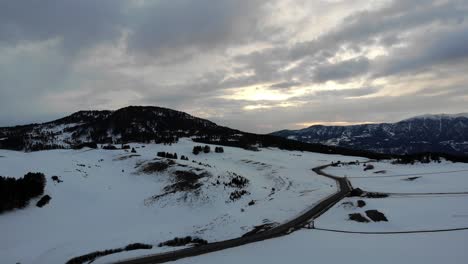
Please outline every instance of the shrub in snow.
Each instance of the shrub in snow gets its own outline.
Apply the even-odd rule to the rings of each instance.
[[[121,149],[126,150],[130,149],[131,147],[128,145],[126,145],[122,144]]]
[[[174,239],[163,242],[158,245],[159,247],[166,246],[176,247],[180,246],[184,246],[188,244],[192,244],[196,246],[205,245],[209,243],[206,240],[199,238],[196,237],[194,238],[190,236],[187,236],[182,238],[176,237]]]
[[[243,188],[249,184],[249,180],[246,178],[242,176],[238,175],[234,173],[230,173],[233,175],[230,180],[229,182],[225,182],[224,185],[236,188]]]
[[[108,145],[102,146],[102,149],[109,150],[115,150],[118,148],[115,146],[110,144]]]
[[[178,159],[178,157],[177,153],[173,153],[173,154],[166,152],[158,152],[157,155],[159,157],[171,159]]]
[[[203,147],[203,152],[206,153],[210,153],[211,150],[209,146],[207,145],[205,145],[204,149]]]
[[[193,154],[197,155],[204,149],[200,146],[194,146],[193,149]]]
[[[405,179],[402,180],[409,181],[413,181],[422,177],[418,176],[420,177],[417,176],[415,177],[409,177]]]
[[[132,243],[134,244],[130,244],[125,247],[124,250],[127,251],[142,249],[152,249],[153,246],[148,244],[138,243]]]
[[[358,221],[356,222],[366,223],[370,222],[370,221],[359,213],[351,213],[353,214],[349,214],[349,220]]]
[[[84,142],[86,143],[81,143],[76,145],[71,148],[76,149],[81,149],[86,147],[94,149],[98,148],[97,143],[95,142]]]
[[[52,198],[48,195],[44,195],[36,204],[36,206],[41,208],[47,204],[48,204],[51,199]]]
[[[236,190],[232,192],[231,191],[229,199],[232,201],[238,200],[239,199],[244,195],[248,194],[250,193],[245,190]]]
[[[216,147],[215,149],[215,153],[224,153],[224,151],[223,147]]]
[[[63,180],[61,180],[59,176],[52,176],[51,178],[54,182],[59,183],[63,182]]]
[[[369,210],[365,211],[366,214],[372,221],[377,222],[383,221],[388,222],[388,220],[385,215],[377,210]]]
[[[366,204],[366,202],[362,200],[358,200],[357,202],[357,206],[361,208],[365,206]]]

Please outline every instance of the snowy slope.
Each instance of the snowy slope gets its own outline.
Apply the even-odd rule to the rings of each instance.
[[[267,263],[271,264],[316,262],[321,263],[389,263],[435,264],[442,263],[461,264],[467,261],[468,230],[464,230],[432,233],[388,234],[364,234],[332,232],[318,229],[339,230],[357,232],[388,232],[417,231],[459,228],[468,228],[468,194],[418,195],[414,193],[410,195],[399,194],[377,199],[351,197],[344,199],[313,222],[316,229],[304,229],[286,236],[200,256],[176,261],[177,264],[203,263],[207,264],[224,263]],[[369,191],[416,192],[421,194],[435,191],[439,192],[468,191],[468,164],[447,162],[409,165],[396,165],[386,161],[368,163],[374,165],[375,169],[363,172],[363,164],[329,167],[325,171],[334,175],[348,176],[354,187],[359,187]],[[380,222],[360,223],[348,220],[348,213],[360,213],[365,215],[365,210],[380,210],[388,218],[388,222]],[[422,177],[412,181],[401,180],[416,174]],[[357,200],[364,200],[366,204],[363,208],[357,207]],[[441,173],[459,170],[457,176]],[[380,170],[387,170],[387,173],[373,173]],[[391,185],[386,179],[396,179]]]
[[[431,163],[425,164],[417,163],[413,165],[394,164],[390,161],[382,161],[380,162],[369,162],[365,164],[372,164],[375,168],[372,170],[363,171],[363,164],[357,165],[347,165],[343,164],[337,167],[329,167],[325,170],[334,175],[348,177],[355,186],[367,191],[380,192],[405,193],[430,192],[468,192],[468,165],[465,163],[454,163],[446,161],[439,163]]]
[[[273,264],[296,263],[360,263],[365,264],[369,263],[390,264],[400,263],[423,264],[438,264],[442,263],[459,264],[465,264],[468,256],[466,249],[468,241],[468,231],[427,234],[397,235],[364,235],[333,233],[315,230],[302,230],[280,238],[260,242],[196,257],[184,259],[174,262],[176,264],[213,264],[264,263]]]
[[[225,147],[225,153],[202,153],[196,156],[191,153],[194,143],[189,139],[181,139],[179,143],[170,145],[154,144],[131,144],[137,151],[136,155],[123,150],[86,149],[82,150],[53,150],[28,153],[0,150],[0,176],[21,177],[29,171],[46,173],[47,179],[46,193],[52,197],[51,203],[42,208],[36,208],[34,200],[27,208],[10,212],[0,215],[0,263],[62,263],[73,257],[100,250],[120,247],[137,242],[155,245],[178,236],[198,236],[212,242],[240,236],[258,225],[265,223],[281,223],[299,214],[336,190],[335,182],[312,173],[311,168],[337,160],[350,161],[358,158],[300,152],[295,152],[264,148],[257,152]],[[164,193],[164,187],[174,183],[173,173],[178,170],[195,171],[209,175],[198,180],[203,186],[196,191],[176,192],[155,201],[150,197]],[[158,161],[155,154],[160,151],[175,152],[189,157],[189,161],[177,160],[177,164],[160,173],[143,173],[142,168],[148,163]],[[233,202],[228,197],[235,188],[216,183],[229,181],[234,172],[250,180],[246,190],[250,193]],[[145,254],[174,249],[156,247],[151,250],[131,252],[125,254]],[[54,175],[59,175],[64,182],[56,184],[49,178]],[[255,205],[247,206],[254,199]]]
[[[468,227],[468,163],[453,163],[445,161],[426,164],[417,163],[413,165],[392,164],[389,160],[378,162],[366,162],[366,166],[372,164],[375,169],[363,171],[364,164],[356,165],[348,165],[342,164],[336,167],[329,167],[325,170],[333,175],[346,176],[354,186],[370,192],[380,192],[389,193],[390,197],[377,199],[347,198],[317,220],[317,227],[357,231],[400,231],[438,229]],[[389,220],[388,222],[360,223],[353,221],[347,221],[349,213],[363,213],[370,209],[376,209],[385,214]],[[356,207],[357,200],[363,200],[367,204],[362,208]],[[350,202],[354,205],[350,207]]]

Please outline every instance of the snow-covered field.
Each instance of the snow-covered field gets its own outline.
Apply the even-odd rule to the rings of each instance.
[[[468,196],[463,196],[407,196],[403,196],[374,199],[348,198],[345,199],[329,211],[315,221],[315,227],[319,228],[363,232],[397,232],[404,231],[444,229],[468,227]],[[348,214],[353,213],[361,213],[365,216],[365,211],[373,209],[382,212],[388,218],[388,222],[380,222],[360,223],[348,220]],[[359,208],[355,206],[349,206],[349,201],[356,205],[357,200],[362,200],[366,202],[366,206]]]
[[[394,165],[390,161],[372,162],[373,170],[364,171],[363,158],[349,157],[263,148],[257,152],[234,148],[224,147],[224,153],[214,153],[215,146],[211,146],[211,153],[192,154],[193,145],[202,145],[182,138],[179,143],[171,145],[144,144],[130,144],[138,153],[132,153],[128,150],[54,150],[28,153],[0,150],[0,176],[21,177],[28,172],[43,172],[47,178],[46,193],[53,198],[44,208],[35,207],[36,198],[25,209],[12,211],[0,215],[0,263],[63,263],[71,258],[95,251],[122,247],[136,242],[154,245],[153,249],[126,252],[99,258],[94,263],[107,263],[120,259],[176,249],[156,246],[161,242],[177,237],[196,236],[212,242],[237,237],[264,223],[281,223],[296,216],[336,191],[335,181],[314,174],[311,168],[337,161],[346,162],[360,160],[360,165],[343,165],[327,168],[325,172],[338,176],[347,176],[355,187],[374,192],[399,193],[383,199],[346,198],[313,222],[317,228],[364,232],[382,232],[442,229],[468,227],[468,194],[439,194],[417,195],[430,193],[468,192],[468,164],[447,162],[409,165]],[[467,257],[468,231],[461,231],[437,233],[377,235],[336,233],[325,231],[304,229],[287,236],[197,257],[181,260],[175,263],[300,263],[317,261],[328,263],[346,262],[351,263],[466,263]],[[190,171],[202,176],[198,181],[200,187],[183,191],[167,192],[167,187],[175,183],[176,171]],[[143,172],[148,164],[169,160],[155,157],[161,151],[187,156],[189,161],[178,159],[175,164],[160,172]],[[378,210],[386,215],[388,222],[360,223],[348,220],[348,213],[363,213],[371,209]],[[248,193],[233,202],[229,195],[240,188],[223,185],[237,175],[244,177],[250,181],[243,189]],[[64,181],[56,184],[50,177],[58,175]],[[367,203],[363,208],[356,207],[358,199]]]
[[[426,164],[418,163],[411,165],[392,164],[390,160],[356,165],[347,165],[343,164],[336,167],[328,167],[325,171],[334,175],[348,177],[353,185],[366,191],[390,193],[388,198],[347,198],[336,205],[317,220],[316,227],[330,229],[336,229],[367,232],[371,231],[382,232],[443,229],[468,227],[468,164],[444,161],[440,163],[434,162]],[[347,220],[350,213],[360,213],[364,216],[366,210],[377,210],[385,214],[389,221],[383,222],[360,223]],[[363,200],[367,205],[361,208],[357,207],[357,200]],[[364,171],[364,166],[373,164],[374,169]]]
[[[365,235],[336,233],[314,230],[300,230],[287,236],[246,245],[196,257],[188,258],[173,262],[177,264],[215,264],[262,263],[273,264],[296,263],[335,263],[368,264],[374,263],[385,264],[405,263],[416,264],[438,264],[442,263],[459,264],[466,264],[468,256],[467,248],[468,238],[468,231],[437,233],[429,233],[405,235]]]
[[[416,193],[441,192],[468,192],[468,164],[447,162],[409,165],[394,165],[387,161],[381,162],[372,162],[375,168],[364,172],[363,165],[347,165],[336,167],[328,167],[325,172],[338,176],[348,176],[354,186],[368,191],[395,192],[401,193],[411,192],[411,195],[399,194],[377,199],[351,197],[344,199],[324,214],[314,221],[315,228],[359,232],[384,232],[418,231],[457,228],[468,228],[468,194],[440,194],[420,195]],[[432,264],[446,263],[457,264],[467,263],[468,255],[468,230],[431,233],[391,234],[369,234],[339,233],[314,229],[303,229],[286,236],[223,251],[177,261],[177,264],[203,263],[208,264],[223,263],[227,264],[246,263],[267,263],[272,264],[317,262],[322,263],[368,263],[391,264],[395,263]],[[360,223],[348,220],[348,213],[360,213],[365,216],[365,211],[373,209],[383,212],[388,219],[388,222],[380,222]],[[357,200],[364,200],[366,204],[363,208],[357,207]],[[422,177],[412,180],[404,180],[409,177]],[[386,173],[373,173],[384,169]]]
[[[345,176],[349,178],[354,186],[367,191],[380,192],[402,193],[455,192],[468,192],[468,164],[464,163],[454,163],[447,161],[443,161],[439,163],[434,162],[426,164],[416,163],[412,165],[392,164],[391,161],[383,161],[379,162],[373,162],[365,163],[374,165],[374,170],[363,171],[364,164],[354,165],[341,165],[337,167],[328,167],[325,171],[337,176]]]
[[[224,153],[214,153],[214,145],[210,154],[201,153],[196,156],[192,154],[192,147],[197,144],[188,139],[181,139],[179,143],[171,145],[131,144],[137,150],[136,154],[121,150],[54,150],[28,153],[0,150],[0,176],[21,177],[28,172],[43,172],[47,178],[46,193],[53,198],[43,209],[35,206],[37,199],[32,201],[26,209],[11,211],[0,215],[0,263],[63,263],[71,258],[98,250],[118,248],[137,242],[155,245],[152,250],[141,250],[98,259],[95,263],[107,262],[113,259],[175,249],[156,245],[177,236],[198,236],[211,242],[237,237],[264,223],[280,223],[292,218],[336,191],[335,182],[312,172],[311,168],[338,160],[346,161],[357,160],[352,157],[285,151],[274,149],[263,149],[257,152],[234,148],[224,147]],[[174,183],[173,173],[178,170],[191,171],[206,175],[198,181],[202,186],[194,191],[176,192],[157,199],[150,198],[164,193],[164,187]],[[155,157],[158,151],[177,152],[179,159],[183,155],[190,157],[188,161],[181,160],[163,172],[143,173],[142,169],[149,163],[161,161]],[[236,174],[247,178],[250,182],[244,189],[249,193],[232,202],[228,197],[236,188],[223,185]],[[56,184],[50,178],[56,174],[64,181]],[[253,200],[255,204],[247,205]]]

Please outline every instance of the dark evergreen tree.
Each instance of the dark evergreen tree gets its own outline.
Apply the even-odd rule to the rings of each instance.
[[[209,153],[211,149],[210,148],[208,145],[205,145],[204,149],[203,147],[203,152],[205,153]]]

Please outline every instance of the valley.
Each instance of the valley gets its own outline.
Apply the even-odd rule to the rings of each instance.
[[[256,151],[223,146],[223,153],[214,152],[217,146],[209,145],[209,153],[201,152],[196,155],[192,152],[195,146],[206,146],[182,137],[176,144],[129,144],[123,150],[119,144],[114,151],[102,148],[74,150],[70,149],[48,150],[27,153],[0,149],[0,175],[19,177],[28,172],[43,172],[47,179],[45,193],[52,198],[43,208],[35,207],[38,197],[25,208],[4,213],[0,217],[0,231],[5,234],[0,242],[2,262],[37,263],[63,263],[79,256],[108,249],[121,248],[134,243],[150,244],[151,248],[119,252],[98,258],[92,263],[108,263],[125,259],[171,251],[194,245],[190,244],[173,247],[159,245],[174,238],[188,236],[205,240],[210,243],[236,238],[264,228],[273,228],[301,214],[338,190],[335,181],[317,174],[311,169],[328,164],[334,164],[323,169],[324,173],[347,178],[356,187],[368,192],[387,193],[388,198],[346,197],[313,222],[314,229],[304,229],[294,232],[291,237],[303,236],[305,232],[359,232],[366,233],[420,231],[466,227],[468,181],[466,175],[468,164],[445,161],[428,163],[395,164],[395,160],[370,161],[366,158],[282,150],[275,148],[260,148]],[[382,212],[389,221],[362,223],[349,220],[349,215],[359,213],[367,219],[365,211],[370,209]],[[187,159],[161,158],[159,153],[174,153]],[[366,204],[363,208],[357,206],[359,199]],[[52,180],[52,176],[58,176],[59,181]],[[290,238],[278,238],[277,242]],[[191,260],[179,260],[189,264]]]

